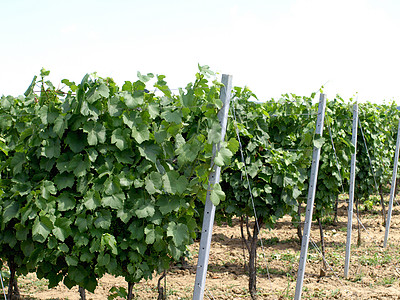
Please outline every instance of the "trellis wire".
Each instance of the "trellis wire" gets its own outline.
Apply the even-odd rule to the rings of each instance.
[[[341,185],[342,192],[344,195],[343,179],[342,181],[341,171],[337,155],[336,150],[334,143],[332,134],[331,129],[329,122],[328,123],[326,119],[324,120],[327,122],[329,135],[330,135],[330,138],[334,152],[335,159],[337,168],[339,172],[340,183]]]
[[[359,126],[361,131],[364,144],[367,154],[369,160],[370,166],[372,172],[375,185],[378,195],[379,193],[379,189],[377,183],[375,174],[371,159],[368,148],[365,137],[363,131],[362,125],[360,119],[358,119]]]
[[[380,194],[376,179],[376,178],[374,170],[372,163],[372,162],[368,149],[366,142],[366,140],[363,131],[360,119],[359,120],[359,124],[361,131],[365,148],[366,148],[367,155],[369,160],[370,166],[373,176],[376,190],[378,194]],[[394,199],[398,206],[399,205],[400,205],[396,199]]]
[[[203,299],[206,279],[209,256],[209,253],[211,245],[212,232],[215,214],[215,207],[210,198],[210,191],[207,192],[203,221],[202,230],[200,241],[199,251],[193,295],[193,300],[198,300]],[[220,97],[224,104],[218,114],[218,118],[221,124],[221,142],[224,141],[225,136],[230,102],[230,97],[232,85],[232,76],[223,74],[222,78],[225,88],[221,89],[221,93]],[[209,178],[209,189],[211,184],[219,183],[220,177],[221,167],[217,166],[212,166],[213,170]],[[213,157],[218,150],[219,145],[213,145]]]
[[[210,299],[216,300],[215,299],[213,296],[213,295],[207,287],[205,285],[205,288],[207,292],[209,295],[206,296]],[[211,299],[210,297],[211,295]]]
[[[392,180],[390,194],[388,212],[385,231],[384,242],[383,246],[386,248],[389,234],[391,219],[393,204],[393,200],[395,197],[396,180],[397,176],[398,162],[399,157],[400,137],[400,120],[399,118],[398,132],[397,130],[396,147],[394,160],[394,164],[392,176]]]
[[[311,171],[311,176],[309,185],[306,210],[305,223],[303,231],[303,235],[301,249],[298,272],[296,284],[295,295],[294,299],[299,300],[301,299],[303,284],[309,241],[314,204],[316,189],[319,165],[320,155],[320,148],[314,147],[312,160]],[[325,114],[326,102],[326,95],[321,93],[318,108],[318,115],[316,125],[315,134],[321,136],[322,136],[323,132],[323,127]]]
[[[328,266],[332,271],[335,276],[341,281],[340,277],[337,275],[335,271],[331,266],[326,260],[324,256],[316,243],[315,243],[311,237],[310,238],[311,244],[312,244],[314,248],[318,251],[326,265],[328,265]]]
[[[243,149],[237,125],[237,121],[236,116],[234,105],[230,106],[233,107],[232,110],[234,118],[235,129],[237,137],[238,137],[239,147],[241,155],[242,162],[244,165],[244,169],[249,190],[251,200],[253,208],[253,212],[255,217],[255,221],[257,228],[258,232],[261,233],[258,221],[257,214],[254,202],[250,181],[249,179],[246,165],[243,152]],[[265,260],[265,252],[261,236],[260,238],[260,242],[264,258]],[[269,270],[268,265],[265,261],[268,278],[269,280],[270,278]]]
[[[347,213],[348,213],[347,229],[346,244],[345,260],[344,273],[344,277],[347,278],[348,276],[350,260],[351,252],[351,243],[353,212],[354,196],[356,169],[357,142],[357,137],[358,129],[357,127],[359,119],[358,112],[358,106],[357,101],[353,106],[353,114],[352,135],[352,139],[351,141],[354,146],[354,153],[351,154],[350,178],[349,187],[349,201]]]

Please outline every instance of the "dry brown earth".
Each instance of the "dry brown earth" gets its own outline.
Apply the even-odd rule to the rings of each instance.
[[[347,213],[344,204],[339,209],[339,222],[335,225],[325,223],[325,233],[327,252],[326,258],[331,268],[327,271],[326,276],[320,277],[320,271],[322,264],[321,256],[314,246],[310,243],[304,286],[303,299],[400,299],[400,207],[395,207],[390,234],[389,246],[383,250],[384,229],[378,206],[369,212],[362,212],[361,220],[368,231],[362,231],[363,243],[360,247],[353,246],[352,251],[350,274],[348,280],[343,277],[344,265]],[[262,230],[263,249],[259,248],[258,269],[258,290],[260,299],[293,299],[295,287],[300,249],[295,229],[288,216],[278,221],[276,230]],[[244,267],[244,255],[238,222],[234,221],[234,227],[230,227],[225,224],[215,227],[211,251],[205,299],[250,299],[247,289],[247,276]],[[189,247],[188,267],[184,270],[176,266],[170,270],[166,278],[167,299],[192,299],[198,248],[198,242]],[[19,279],[21,292],[26,299],[80,299],[77,289],[68,290],[65,286],[61,285],[53,289],[47,289],[45,280],[38,280],[33,273]],[[107,299],[112,287],[126,287],[125,279],[104,276],[94,294],[87,293],[87,299]],[[157,287],[158,275],[153,280],[139,283],[134,287],[135,299],[157,299]],[[319,228],[313,224],[311,239],[319,245]],[[357,227],[354,221],[353,244],[355,246],[357,238]],[[268,266],[270,278],[268,278],[266,265]]]

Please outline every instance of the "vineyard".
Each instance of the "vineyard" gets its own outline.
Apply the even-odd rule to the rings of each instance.
[[[395,196],[393,181],[399,112],[395,103],[385,104],[358,103],[357,123],[353,114],[355,101],[346,102],[339,97],[318,103],[316,93],[307,98],[289,94],[264,102],[246,87],[232,87],[226,82],[218,82],[214,73],[206,66],[199,66],[199,71],[186,87],[175,90],[168,87],[165,75],[139,74],[137,82],[126,81],[121,88],[110,78],[86,75],[79,84],[63,79],[61,89],[46,79],[50,72],[43,69],[39,77],[35,77],[23,97],[2,96],[0,106],[0,224],[0,252],[4,297],[8,299],[150,299],[191,299],[195,285],[201,298],[218,299],[293,299],[298,276],[300,249],[304,254],[306,267],[300,297],[316,299],[391,298],[400,296],[397,291],[378,289],[399,283],[400,271],[396,268],[399,258],[396,231],[398,210],[396,198],[392,214],[389,197]],[[350,276],[343,275],[349,204],[353,204],[354,199],[353,237],[351,241]],[[393,226],[388,245],[383,248],[383,238],[386,224]],[[32,281],[42,284],[49,293],[30,287]],[[316,224],[308,234],[307,222]],[[317,116],[320,121],[321,132],[316,131]],[[200,278],[199,271],[203,269],[208,278]],[[314,203],[307,221],[311,198]],[[196,269],[202,283],[197,285]],[[356,162],[351,169],[352,156]],[[217,226],[211,230],[215,219]]]

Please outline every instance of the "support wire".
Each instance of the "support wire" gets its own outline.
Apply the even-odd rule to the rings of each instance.
[[[239,144],[242,162],[244,165],[244,169],[248,186],[251,201],[255,218],[255,222],[259,234],[261,233],[258,221],[257,214],[255,206],[250,182],[244,157],[242,144],[240,139],[239,130],[237,126],[237,122],[235,110],[234,105],[231,106],[234,118],[235,129]],[[264,248],[262,239],[260,236],[260,242],[265,262],[268,278],[270,281],[270,275],[268,265],[266,261]]]

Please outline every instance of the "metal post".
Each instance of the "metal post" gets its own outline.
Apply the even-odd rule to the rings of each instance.
[[[216,166],[210,175],[209,180],[209,187],[207,192],[202,228],[196,274],[193,296],[193,300],[202,300],[204,296],[204,292],[206,279],[209,256],[215,212],[215,207],[210,199],[210,186],[219,182],[221,169],[219,166]],[[222,84],[225,86],[221,88],[220,100],[221,99],[224,105],[218,114],[219,120],[221,124],[221,141],[224,141],[226,130],[231,95],[232,83],[232,76],[223,74],[222,77]],[[214,155],[219,146],[220,145],[214,146]]]
[[[303,236],[301,250],[298,273],[297,278],[295,296],[295,300],[300,300],[302,291],[305,268],[309,243],[311,226],[314,202],[315,197],[318,173],[320,156],[320,148],[314,147],[313,152],[312,164],[311,169],[311,177],[309,185],[307,204]],[[322,136],[325,112],[326,102],[326,95],[321,93],[320,97],[318,109],[318,113],[316,125],[316,136],[318,137]]]
[[[388,214],[387,218],[386,225],[384,240],[384,248],[386,248],[388,238],[391,219],[393,204],[394,197],[396,184],[397,171],[398,167],[399,152],[400,142],[400,118],[399,121],[397,136],[396,149],[394,161],[394,165],[392,178],[392,182],[391,186],[389,203]]]
[[[348,216],[347,231],[346,252],[345,256],[345,260],[344,277],[346,278],[348,277],[350,257],[351,244],[352,226],[353,208],[354,198],[355,178],[356,174],[355,175],[356,161],[357,144],[358,116],[358,107],[357,103],[353,105],[353,116],[352,139],[352,143],[354,146],[354,152],[351,156],[351,168],[349,194]]]

